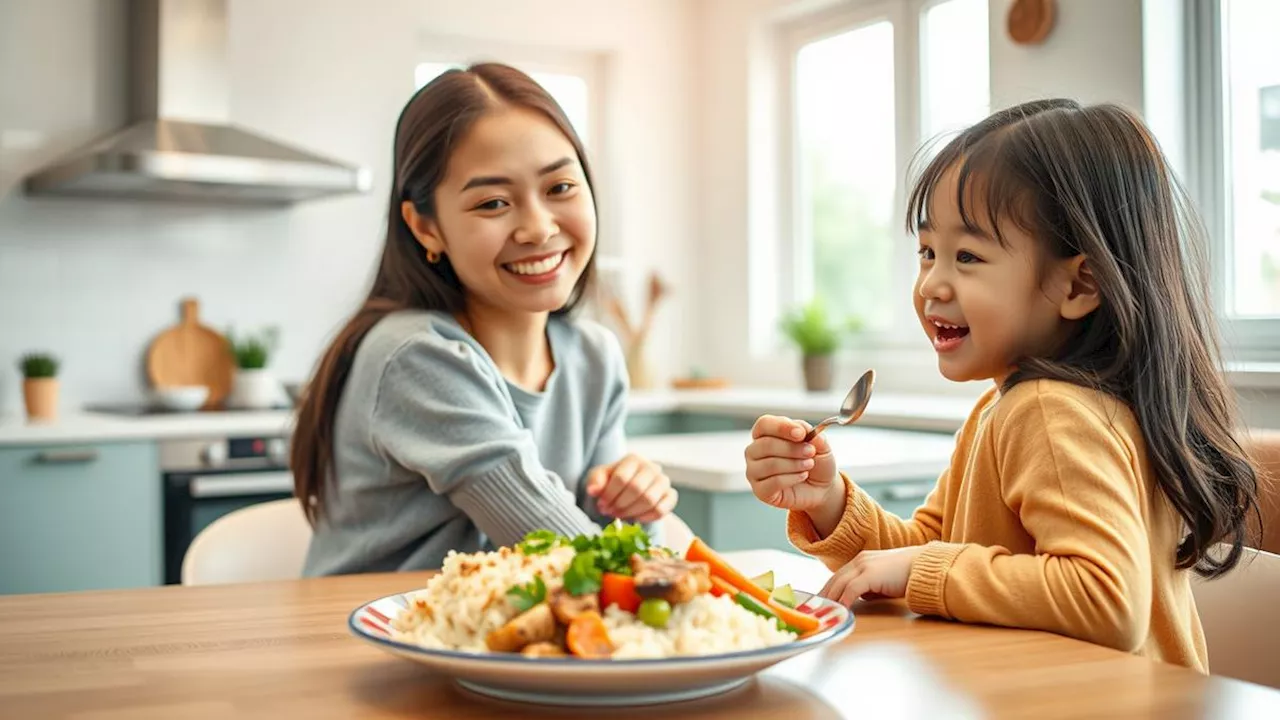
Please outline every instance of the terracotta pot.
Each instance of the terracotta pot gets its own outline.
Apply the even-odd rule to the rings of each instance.
[[[833,355],[808,355],[803,357],[803,371],[806,390],[811,391],[828,391],[832,388],[833,366]]]
[[[24,378],[23,388],[25,405],[28,418],[32,420],[51,420],[56,419],[58,412],[59,383],[57,378]]]

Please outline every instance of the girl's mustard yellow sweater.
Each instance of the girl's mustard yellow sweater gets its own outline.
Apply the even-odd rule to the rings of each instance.
[[[1062,382],[1042,380],[1021,383],[1002,395],[994,389],[982,397],[959,433],[951,462],[922,506],[907,521],[887,512],[847,477],[844,516],[830,536],[820,539],[806,513],[790,512],[788,532],[796,547],[837,569],[861,551],[927,545],[912,565],[906,600],[914,612],[962,621],[1050,631],[1208,672],[1205,643],[1190,585],[1190,573],[1173,567],[1184,524],[1156,484],[1138,422],[1129,407],[1109,395]]]

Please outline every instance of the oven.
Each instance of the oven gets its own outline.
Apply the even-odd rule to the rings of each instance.
[[[293,496],[293,479],[288,467],[288,440],[284,435],[262,436],[212,437],[161,441],[159,455],[164,497],[164,575],[166,584],[179,584],[183,559],[193,539],[206,527],[224,515],[254,504]]]

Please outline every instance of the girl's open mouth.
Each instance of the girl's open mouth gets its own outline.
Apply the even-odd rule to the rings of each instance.
[[[948,323],[933,319],[932,322],[936,331],[932,341],[937,352],[948,352],[958,348],[969,333],[969,327]]]

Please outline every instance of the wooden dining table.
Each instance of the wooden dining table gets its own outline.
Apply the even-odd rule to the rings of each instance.
[[[967,625],[915,616],[898,600],[856,604],[856,628],[845,640],[775,665],[735,692],[695,701],[643,708],[576,709],[513,704],[476,697],[416,663],[392,656],[355,638],[347,629],[348,613],[366,601],[423,586],[430,572],[357,575],[260,583],[0,597],[0,717],[17,719],[150,720],[182,718],[513,718],[517,717],[634,718],[984,718],[1280,718],[1280,691],[1192,671],[1049,633]],[[747,571],[774,569],[778,581],[815,590],[827,571],[809,559],[775,550],[730,554],[734,564]]]

